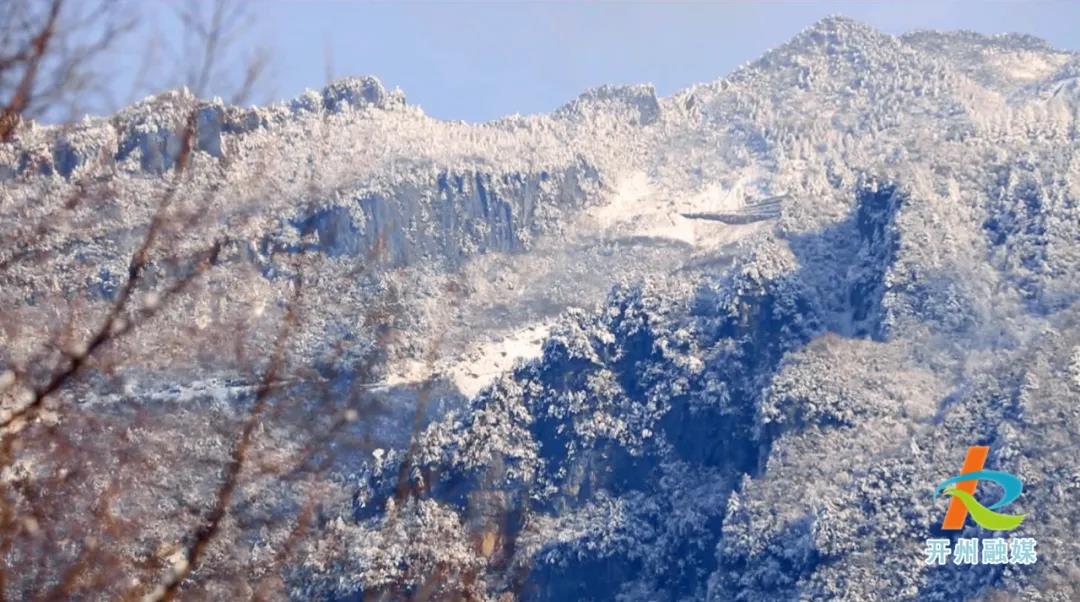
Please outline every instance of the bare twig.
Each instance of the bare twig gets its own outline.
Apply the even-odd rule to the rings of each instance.
[[[247,459],[256,429],[269,403],[272,387],[284,365],[287,341],[296,319],[296,307],[303,290],[302,281],[293,283],[293,297],[288,306],[276,342],[272,358],[258,389],[226,468],[224,476],[215,496],[215,500],[207,519],[193,534],[192,541],[186,548],[183,561],[174,567],[169,578],[143,599],[149,602],[168,601],[174,597],[182,583],[198,566],[206,549],[214,540],[228,511]]]

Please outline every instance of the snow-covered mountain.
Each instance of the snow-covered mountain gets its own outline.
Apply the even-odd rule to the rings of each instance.
[[[29,126],[0,151],[1,299],[12,327],[0,331],[0,366],[31,366],[68,322],[75,341],[107,310],[164,196],[186,224],[153,249],[149,286],[184,276],[200,251],[218,240],[224,248],[204,280],[131,337],[118,373],[88,377],[72,401],[102,412],[125,395],[183,410],[193,399],[242,404],[249,377],[227,348],[269,351],[298,277],[303,279],[302,315],[288,347],[299,380],[318,378],[377,397],[391,408],[376,424],[374,453],[342,459],[326,480],[333,493],[320,510],[316,536],[281,577],[295,599],[406,597],[557,600],[1004,599],[1074,600],[1080,595],[1080,471],[1080,158],[1080,57],[1028,36],[922,32],[893,37],[844,18],[829,18],[723,79],[661,98],[648,86],[598,88],[549,114],[474,124],[437,121],[372,79],[345,80],[282,105],[247,110],[174,92],[69,128]],[[1029,566],[927,567],[921,550],[945,512],[932,487],[958,470],[968,445],[991,445],[991,463],[1024,479],[1024,535],[1039,539],[1040,562]],[[179,184],[170,174],[192,109],[197,116],[192,167]],[[413,400],[436,400],[412,444]],[[280,533],[244,534],[247,549],[273,549]],[[213,457],[196,439],[179,444]]]

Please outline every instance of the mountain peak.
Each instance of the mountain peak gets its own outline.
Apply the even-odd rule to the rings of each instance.
[[[775,53],[782,55],[831,55],[846,54],[852,50],[873,54],[884,48],[898,44],[897,38],[879,31],[867,25],[847,17],[839,16],[831,16],[820,20],[796,35],[790,41],[762,57],[766,58]]]
[[[325,86],[321,91],[309,90],[288,102],[288,106],[293,110],[315,112],[324,110],[335,113],[350,109],[374,108],[387,109],[405,106],[405,94],[397,89],[388,91],[376,76],[353,76],[339,79]]]
[[[397,89],[388,91],[377,77],[371,76],[357,77],[353,76],[336,80],[323,88],[322,93],[323,104],[326,109],[332,111],[338,111],[346,107],[359,108],[369,106],[381,108],[387,108],[405,104],[405,96],[403,92]]]
[[[880,36],[885,35],[870,26],[845,16],[839,15],[831,15],[820,20],[804,30],[795,38],[808,37],[814,39],[824,39],[834,41],[840,41]]]

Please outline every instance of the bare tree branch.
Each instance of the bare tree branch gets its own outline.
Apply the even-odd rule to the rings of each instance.
[[[185,552],[183,561],[173,568],[173,572],[167,580],[144,598],[148,602],[168,601],[172,599],[185,579],[197,569],[207,547],[211,544],[218,532],[222,522],[226,516],[246,462],[255,431],[268,405],[274,383],[283,367],[287,342],[296,318],[296,307],[303,291],[302,280],[293,283],[293,297],[289,304],[278,335],[272,358],[258,389],[233,450],[221,484],[215,496],[214,504],[204,524],[196,530]]]

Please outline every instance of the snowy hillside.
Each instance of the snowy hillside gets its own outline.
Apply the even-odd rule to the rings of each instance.
[[[133,434],[151,439],[183,432],[178,452],[220,458],[225,448],[181,417],[228,416],[256,387],[234,347],[269,356],[296,282],[305,283],[288,352],[298,399],[318,380],[336,391],[359,389],[385,409],[368,426],[365,452],[334,458],[325,475],[313,538],[280,576],[293,599],[759,600],[796,599],[987,599],[1074,600],[1080,598],[1080,328],[1080,57],[1028,36],[917,32],[895,38],[844,18],[829,18],[726,77],[661,98],[648,86],[598,88],[546,116],[514,116],[481,125],[434,120],[373,78],[344,80],[283,105],[245,109],[173,92],[68,129],[30,125],[0,150],[0,303],[14,328],[0,330],[0,371],[37,365],[65,350],[41,348],[41,340],[79,340],[106,314],[164,194],[187,225],[153,250],[143,305],[154,305],[152,291],[189,272],[202,248],[222,244],[206,276],[125,342],[125,361],[66,392],[72,403],[115,418],[110,406],[132,397],[169,416],[165,433]],[[969,444],[991,445],[993,464],[1024,480],[1025,535],[1039,539],[1040,562],[1025,566],[934,567],[923,564],[922,546],[937,530],[946,503],[932,496],[934,484],[955,473]],[[297,489],[252,483],[252,515],[304,504]],[[286,538],[272,529],[244,531],[242,516],[232,532],[250,561]],[[192,168],[181,182],[172,178],[185,114],[197,114]],[[163,495],[202,488],[198,466],[185,466]],[[156,509],[151,492],[131,492],[130,505]],[[298,412],[300,422],[331,411],[313,403]],[[287,448],[289,425],[266,435]]]

